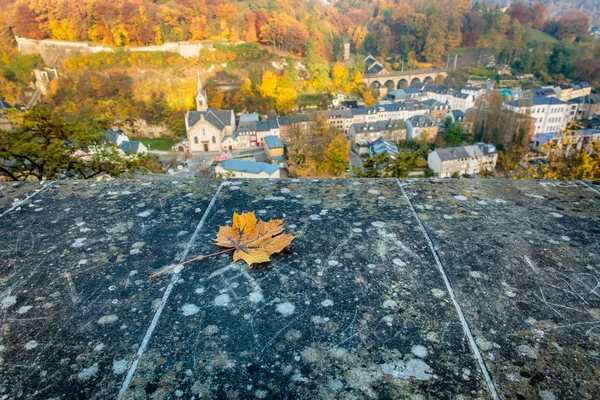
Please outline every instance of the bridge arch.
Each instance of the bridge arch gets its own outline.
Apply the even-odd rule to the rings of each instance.
[[[387,80],[384,84],[385,87],[387,88],[388,92],[395,90],[395,85],[394,81],[390,79],[391,80]]]
[[[430,76],[428,76],[422,81],[427,84],[431,84],[435,82],[434,81],[432,77]]]
[[[417,77],[416,77],[411,80],[410,86],[416,85],[421,83],[421,80]]]
[[[378,89],[382,87],[382,84],[377,80],[375,80],[371,82],[370,87],[373,89]]]
[[[409,82],[407,81],[408,80],[403,78],[399,80],[397,84],[397,89],[401,89],[406,88],[409,86]]]
[[[445,76],[443,75],[437,75],[435,79],[435,84],[441,85],[444,84],[445,78]]]

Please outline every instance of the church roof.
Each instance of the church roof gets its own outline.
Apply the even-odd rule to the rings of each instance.
[[[232,117],[233,113],[232,110],[222,110],[210,109],[206,111],[189,111],[187,115],[188,125],[190,128],[200,121],[202,115],[205,120],[216,128],[220,130],[224,129],[224,127],[233,125],[232,121]]]

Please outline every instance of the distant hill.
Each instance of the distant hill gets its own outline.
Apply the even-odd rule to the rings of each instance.
[[[549,18],[553,18],[560,17],[566,14],[570,9],[575,8],[580,10],[587,14],[590,18],[592,26],[596,25],[600,25],[600,1],[596,0],[536,0],[545,4],[547,8]],[[516,1],[504,0],[499,1],[493,0],[484,1],[489,4],[498,3],[502,5],[507,5]],[[525,3],[529,3],[529,1],[522,1]]]

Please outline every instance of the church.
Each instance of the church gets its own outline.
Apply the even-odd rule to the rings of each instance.
[[[224,148],[223,143],[228,141],[233,135],[236,129],[234,110],[217,110],[212,108],[208,108],[208,104],[206,92],[202,87],[200,76],[198,73],[198,85],[195,97],[196,103],[196,111],[188,111],[185,116],[185,122],[187,137],[181,142],[172,147],[174,151],[209,152],[219,152],[229,150],[231,148]]]

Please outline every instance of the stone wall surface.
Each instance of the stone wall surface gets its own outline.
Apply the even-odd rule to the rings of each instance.
[[[0,340],[0,393],[8,398],[229,398],[497,398],[590,399],[600,397],[599,380],[600,308],[600,182],[552,182],[492,180],[176,180],[144,176],[135,180],[0,183],[0,304],[2,312]],[[273,257],[270,264],[251,269],[226,254],[188,264],[177,273],[149,280],[151,273],[182,260],[219,251],[213,240],[220,226],[231,224],[233,212],[253,211],[264,220],[285,218],[286,230],[297,237],[287,251]]]

